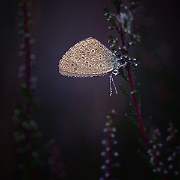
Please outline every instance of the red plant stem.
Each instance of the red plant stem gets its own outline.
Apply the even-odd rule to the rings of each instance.
[[[141,115],[139,106],[137,100],[136,96],[134,92],[135,92],[134,84],[132,78],[131,72],[130,70],[130,66],[128,65],[127,64],[126,68],[128,75],[129,83],[132,95],[132,100],[135,108],[138,124],[139,122],[139,125],[144,141],[147,148],[148,150],[150,147],[149,142],[146,134],[145,129],[143,124]],[[125,47],[125,41],[124,34],[121,22],[119,22],[119,29],[117,29],[121,39],[123,47],[124,45]],[[123,50],[123,54],[126,55],[128,54],[128,51],[127,50]],[[117,8],[116,7],[117,14],[120,15],[120,10]],[[121,2],[120,0],[116,0],[116,2],[119,6]]]
[[[31,53],[30,49],[29,34],[28,16],[28,4],[27,0],[26,0],[23,2],[24,16],[24,36],[25,54],[25,70],[26,74],[25,79],[25,86],[28,98],[27,96],[27,98],[25,103],[26,107],[26,115],[29,116],[31,115],[31,109],[30,107],[31,105],[29,97],[31,89],[31,58],[30,60]],[[33,179],[37,179],[37,173],[35,168],[33,167],[32,166],[32,149],[29,149],[27,153],[27,157],[31,167],[30,168],[31,176]],[[30,131],[26,129],[25,128],[26,144],[28,145],[32,145],[32,136]]]
[[[134,84],[132,78],[131,72],[130,70],[130,66],[126,66],[126,69],[128,73],[129,82],[132,98],[132,100],[135,108],[137,120],[138,120],[139,125],[143,138],[147,148],[148,149],[150,148],[149,141],[146,134],[145,129],[143,124],[141,115],[139,106],[137,100],[137,98],[134,92],[135,92]]]
[[[25,60],[26,74],[25,80],[26,90],[29,92],[31,88],[31,72],[30,57],[31,54],[30,49],[29,36],[29,32],[28,17],[28,8],[27,1],[25,1],[24,4],[24,43],[26,52],[25,56]],[[30,109],[26,110],[29,111],[26,113],[30,113]]]

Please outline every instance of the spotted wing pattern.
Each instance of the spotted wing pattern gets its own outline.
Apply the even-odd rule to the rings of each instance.
[[[62,58],[59,63],[59,71],[62,75],[69,76],[83,77],[94,76],[98,76],[103,75],[113,70],[114,68],[115,59],[115,55],[101,43],[97,40],[91,37],[79,42],[72,47],[66,52]]]

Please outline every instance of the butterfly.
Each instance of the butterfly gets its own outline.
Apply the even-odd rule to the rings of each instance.
[[[112,94],[112,90],[111,83],[112,81],[115,88],[117,94],[117,90],[114,83],[112,75],[117,75],[118,73],[119,68],[123,67],[127,64],[126,63],[122,63],[118,57],[100,42],[94,38],[90,37],[86,39],[79,42],[73,46],[63,55],[62,59],[60,59],[59,64],[59,71],[61,75],[72,77],[86,77],[101,76],[110,73],[110,95]]]

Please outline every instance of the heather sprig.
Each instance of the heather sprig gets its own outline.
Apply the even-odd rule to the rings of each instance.
[[[165,143],[161,142],[162,140],[161,134],[159,129],[157,129],[153,130],[151,139],[150,140],[151,147],[148,151],[148,153],[150,157],[150,162],[152,166],[153,171],[157,179],[173,179],[175,180],[180,178],[179,169],[180,167],[179,162],[180,148],[178,144],[178,130],[174,128],[173,124],[169,122],[169,126],[167,130],[168,134]]]
[[[40,157],[44,151],[44,148],[51,145],[55,140],[50,140],[44,147],[40,148],[38,147],[39,139],[41,133],[36,122],[33,117],[33,111],[37,108],[37,103],[34,97],[34,92],[36,85],[37,78],[33,75],[32,71],[35,64],[35,60],[36,56],[32,52],[32,45],[36,42],[32,37],[31,39],[30,29],[33,24],[31,17],[30,8],[32,4],[30,0],[22,0],[19,4],[20,9],[18,13],[19,17],[20,17],[22,22],[18,24],[18,33],[22,39],[22,43],[19,47],[19,51],[18,54],[21,58],[22,64],[19,68],[18,76],[20,83],[19,87],[20,101],[16,103],[14,113],[13,120],[16,126],[16,130],[13,134],[15,141],[17,144],[17,151],[16,149],[17,157],[17,166],[16,179],[35,180],[39,178],[39,174],[37,171],[37,167],[40,161]]]
[[[21,65],[19,69],[18,76],[20,80],[21,84],[20,85],[19,90],[21,97],[21,102],[16,103],[16,107],[15,107],[13,119],[16,125],[16,130],[14,133],[14,137],[17,144],[17,150],[16,150],[18,157],[18,163],[16,177],[19,179],[37,179],[38,175],[36,167],[38,163],[39,159],[38,148],[37,150],[38,139],[41,134],[38,128],[38,126],[33,118],[32,113],[35,108],[36,108],[37,104],[33,96],[33,94],[36,84],[37,78],[32,75],[32,69],[34,62],[36,56],[32,54],[32,45],[34,44],[35,40],[31,38],[30,31],[30,27],[32,26],[31,13],[30,14],[31,1],[23,1],[19,3],[20,10],[19,10],[18,14],[22,19],[22,23],[17,24],[19,28],[18,33],[22,38],[23,43],[19,47],[20,49],[18,53],[19,56],[22,57],[22,62],[24,59],[24,64]]]
[[[139,3],[136,3],[132,2],[128,8],[127,6],[122,4],[122,1],[118,0],[112,0],[112,2],[115,6],[117,14],[114,14],[110,12],[107,8],[104,8],[105,14],[106,18],[107,16],[107,21],[109,21],[111,25],[109,29],[114,30],[116,30],[120,37],[120,40],[116,38],[111,35],[109,35],[109,40],[110,46],[113,51],[119,58],[123,64],[126,64],[125,68],[126,72],[121,68],[120,67],[119,73],[126,81],[129,84],[130,88],[130,93],[133,103],[131,103],[129,107],[133,114],[136,118],[144,140],[144,142],[148,150],[150,147],[149,142],[144,126],[141,115],[140,104],[139,95],[140,89],[140,85],[138,85],[136,89],[133,81],[133,77],[134,77],[137,71],[138,62],[136,62],[136,58],[130,56],[129,53],[129,49],[138,42],[140,41],[140,37],[136,32],[132,30],[132,25],[133,15],[138,4]],[[129,94],[121,84],[120,87],[123,93],[127,96],[129,96]],[[132,118],[129,119],[133,119],[133,116]]]
[[[103,131],[107,134],[107,136],[106,138],[102,140],[102,144],[104,145],[105,149],[102,153],[101,151],[101,156],[103,156],[105,161],[104,160],[104,164],[101,167],[102,170],[104,175],[98,180],[114,180],[116,179],[116,175],[115,173],[116,169],[120,167],[120,165],[117,159],[117,158],[119,155],[117,151],[115,151],[115,145],[117,144],[117,140],[115,139],[115,135],[116,129],[113,125],[113,122],[116,115],[116,113],[114,109],[113,109],[108,113],[107,117],[107,121],[105,125],[105,127]]]
[[[51,173],[52,179],[57,180],[65,180],[66,178],[65,166],[62,160],[61,161],[61,156],[62,156],[60,151],[60,147],[57,145],[52,145],[49,150],[50,155],[49,160],[50,171]]]
[[[123,94],[128,97],[131,97],[132,101],[129,106],[133,116],[127,115],[126,113],[127,118],[140,129],[143,139],[142,141],[139,137],[139,141],[145,151],[145,153],[138,151],[140,156],[144,159],[151,168],[155,175],[155,179],[174,179],[179,178],[179,173],[178,171],[180,167],[179,162],[179,147],[178,143],[175,139],[177,132],[171,122],[168,131],[170,134],[167,138],[167,142],[166,144],[160,141],[161,134],[158,128],[153,130],[151,125],[152,120],[148,121],[147,126],[145,126],[141,115],[140,90],[140,84],[135,86],[133,77],[135,77],[138,69],[139,62],[136,61],[136,58],[130,56],[129,49],[138,42],[140,41],[140,37],[137,33],[137,30],[133,30],[132,26],[132,22],[134,17],[135,10],[139,3],[132,2],[129,6],[124,5],[121,0],[111,0],[114,5],[116,10],[116,14],[112,13],[106,8],[104,8],[105,14],[107,20],[111,25],[108,29],[112,30],[116,30],[119,36],[118,38],[108,34],[110,47],[114,53],[120,60],[122,64],[126,64],[124,69],[120,68],[119,73],[128,84],[130,88],[130,93],[125,89],[121,83],[120,88]]]
[[[167,131],[169,134],[166,139],[167,145],[167,156],[166,160],[168,165],[168,170],[169,168],[168,172],[176,177],[180,178],[180,171],[179,173],[180,167],[180,162],[179,164],[180,158],[180,149],[178,134],[178,130],[174,127],[173,123],[170,122],[169,125],[169,129],[168,127]]]

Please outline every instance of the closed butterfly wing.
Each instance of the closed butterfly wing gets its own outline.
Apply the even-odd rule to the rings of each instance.
[[[94,76],[98,76],[106,74],[114,69],[115,59],[115,55],[101,43],[97,40],[91,37],[79,42],[72,47],[66,52],[62,58],[59,63],[59,71],[62,75],[69,76],[83,77]]]

